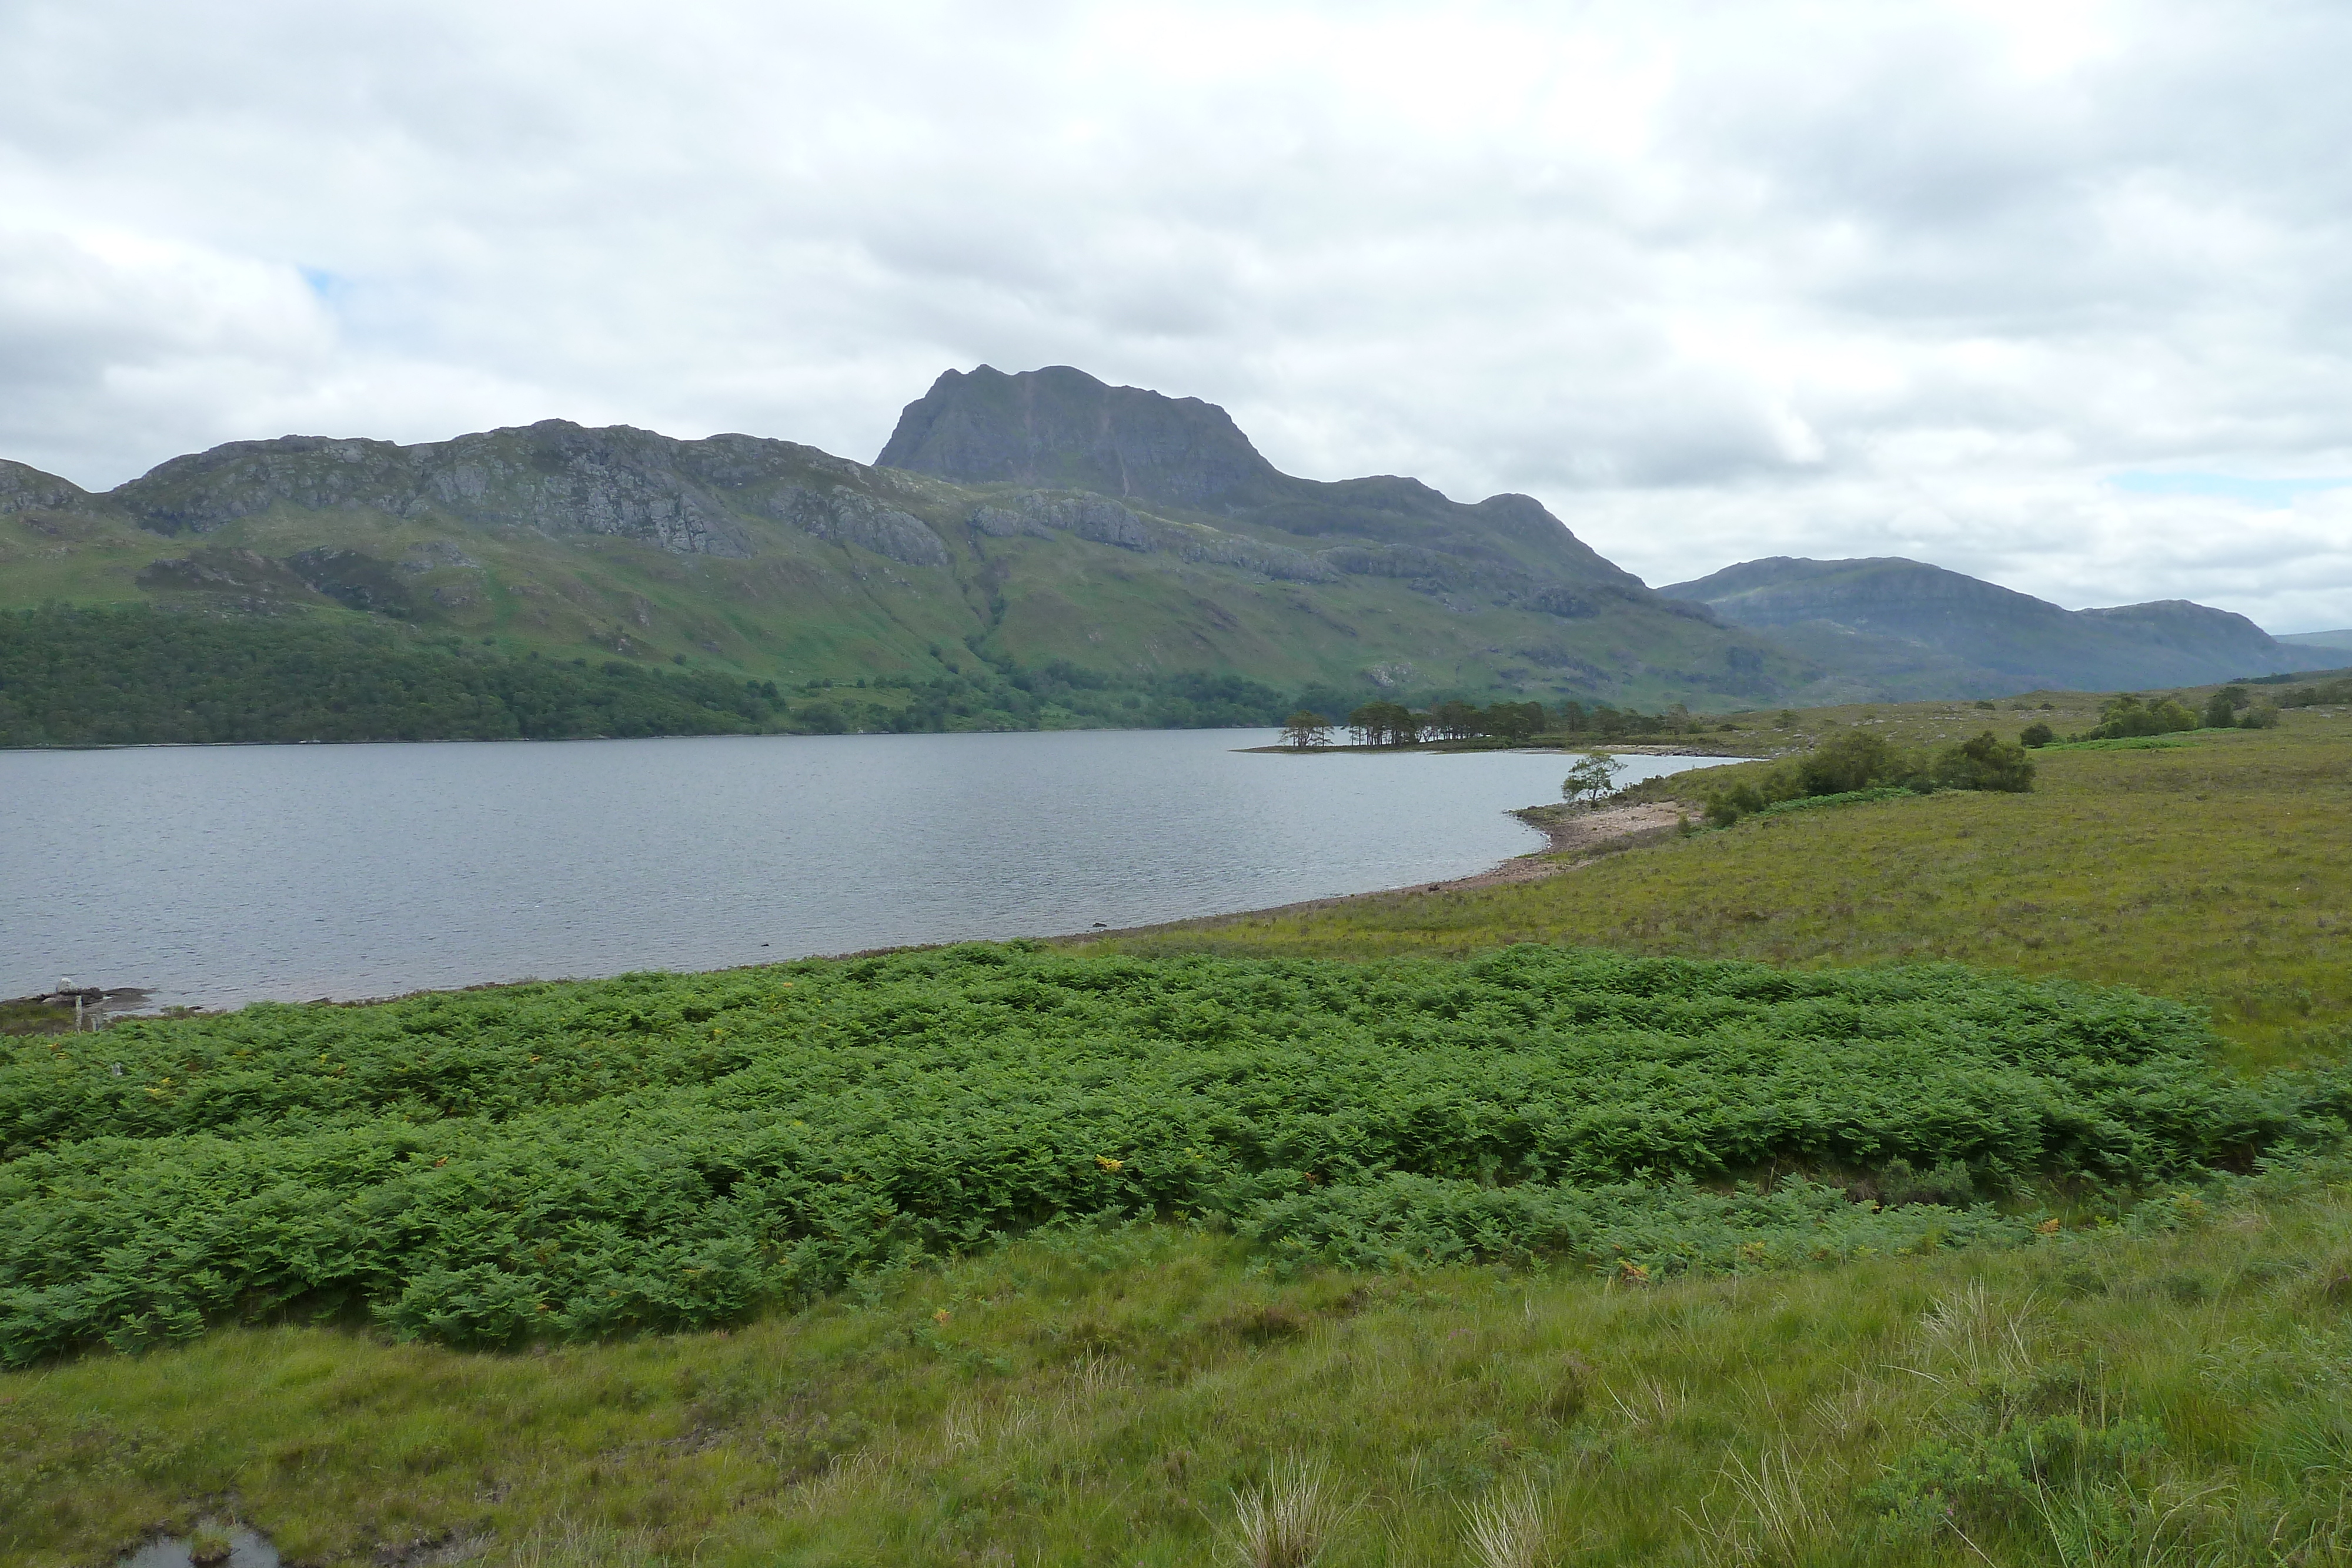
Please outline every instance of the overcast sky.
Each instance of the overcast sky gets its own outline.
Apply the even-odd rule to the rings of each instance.
[[[1410,472],[1462,498],[1529,492],[1604,553],[1658,585],[1762,555],[1912,555],[2078,607],[2177,596],[2225,605],[2280,632],[2352,626],[2352,5],[1961,3],[1474,5],[706,4],[0,2],[0,452],[99,489],[212,443],[297,432],[423,440],[544,417],[788,437],[866,461],[941,369],[1056,364],[1224,404],[1277,466],[1316,478]]]

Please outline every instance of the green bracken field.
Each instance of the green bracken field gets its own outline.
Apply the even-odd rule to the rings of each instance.
[[[2326,1139],[2352,1096],[2331,1074],[2274,1074],[2256,1084],[2214,1071],[2202,1023],[2178,1005],[1953,968],[1816,974],[1521,946],[1465,965],[1092,957],[978,946],[891,959],[430,998],[368,1009],[252,1007],[221,1019],[124,1023],[103,1036],[28,1039],[0,1075],[0,1132],[16,1155],[0,1173],[0,1358],[17,1364],[95,1341],[126,1351],[238,1321],[362,1311],[391,1333],[473,1347],[727,1324],[765,1307],[803,1304],[872,1270],[965,1252],[1055,1221],[1154,1216],[1216,1221],[1287,1261],[1624,1260],[1652,1274],[1946,1245],[2004,1228],[1930,1203],[1882,1209],[1801,1184],[1825,1169],[1883,1186],[1937,1170],[1946,1203],[2053,1182],[2136,1185]],[[1674,1183],[1790,1176],[1771,1196]]]
[[[2031,793],[1939,792],[1745,818],[1506,886],[1375,898],[1057,945],[1015,944],[120,1024],[100,1036],[10,1037],[0,1078],[0,1558],[88,1564],[206,1516],[251,1522],[296,1563],[2243,1563],[2352,1560],[2352,1164],[2345,1156],[2352,725],[2315,706],[2270,729],[2195,732],[2145,747],[2043,749]],[[1922,705],[1748,721],[1749,737],[1782,748],[1867,724],[1925,746],[2024,716]]]

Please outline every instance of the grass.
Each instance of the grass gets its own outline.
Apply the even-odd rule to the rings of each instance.
[[[2332,714],[2293,712],[2278,730],[2202,732],[2170,748],[2037,753],[2037,788],[2027,795],[1951,793],[1765,817],[1604,859],[1551,879],[1468,891],[1402,893],[1294,912],[1219,919],[1081,946],[1141,954],[1194,951],[1349,957],[1414,954],[1464,956],[1516,940],[1598,946],[1649,954],[1752,959],[1804,968],[1943,960],[2125,986],[2210,1008],[2216,1030],[2249,1065],[2338,1059],[2352,1024],[2352,837],[2332,828],[2352,810],[2352,723]]]
[[[77,1029],[72,1008],[53,1006],[37,998],[0,1000],[0,1036],[70,1034]]]
[[[2319,1157],[2123,1196],[2090,1186],[2042,1193],[2050,1220],[2006,1219],[2024,1240],[1673,1278],[1591,1265],[1273,1269],[1246,1240],[1209,1226],[1103,1223],[1061,1227],[961,1261],[872,1273],[809,1306],[719,1329],[492,1354],[395,1341],[331,1322],[228,1329],[137,1355],[87,1354],[0,1375],[0,1561],[42,1568],[100,1563],[151,1531],[232,1516],[268,1531],[292,1563],[397,1562],[436,1542],[478,1544],[481,1563],[579,1568],[614,1564],[1370,1564],[2329,1563],[2352,1552],[2352,1162]],[[2340,715],[2308,710],[2273,731],[2191,736],[2180,747],[2045,752],[2035,793],[1886,800],[1763,818],[1601,860],[1546,882],[1212,923],[1091,945],[1129,954],[1460,957],[1523,939],[1828,968],[1930,958],[2137,988],[2204,1006],[2241,1066],[2340,1061],[2352,1019],[2352,852],[2342,834],[2352,739]],[[1916,739],[2025,716],[1918,705],[1801,719],[1784,737],[1876,718]]]
[[[1483,1270],[1278,1280],[1247,1272],[1228,1240],[1168,1228],[1077,1230],[737,1329],[504,1357],[379,1343],[328,1328],[234,1330],[147,1357],[86,1359],[0,1380],[0,1554],[28,1568],[94,1561],[156,1524],[186,1521],[224,1499],[298,1562],[348,1562],[422,1541],[488,1537],[493,1562],[562,1563],[1303,1563],[1311,1540],[1326,1563],[1974,1562],[1950,1521],[2002,1563],[2060,1561],[2036,1507],[2068,1502],[2075,1477],[2043,1475],[2045,1492],[1966,1499],[1948,1516],[1925,1481],[1886,1493],[1888,1476],[1938,1477],[1937,1454],[1998,1455],[2001,1437],[2054,1421],[2153,1434],[2146,1452],[2080,1477],[2089,1504],[2129,1495],[2184,1503],[2175,1526],[2210,1563],[2294,1561],[2288,1548],[2347,1531],[2352,1455],[2343,1415],[2352,1192],[2340,1167],[2226,1186],[2127,1226],[2070,1230],[2031,1250],[1868,1260],[1814,1271],[1633,1286],[1584,1273],[1546,1277]]]

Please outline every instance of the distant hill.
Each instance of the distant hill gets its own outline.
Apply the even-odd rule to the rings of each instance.
[[[1335,706],[1387,694],[1730,707],[1777,700],[1817,674],[1763,638],[1651,592],[1525,496],[1459,504],[1407,477],[1307,482],[1275,471],[1220,409],[1056,369],[1007,375],[986,368],[946,375],[907,411],[878,466],[788,442],[732,434],[698,440],[551,421],[413,445],[315,435],[234,443],[178,458],[102,495],[16,464],[0,463],[0,607],[143,601],[228,614],[346,616],[514,652],[656,662],[782,684],[991,682],[1056,666],[1067,689],[1168,689],[1170,680],[1248,681]],[[947,693],[939,703],[952,722],[997,723],[1007,710]],[[1144,718],[1150,702],[1095,704]]]
[[[1775,558],[1741,563],[1660,591],[1703,604],[1727,622],[1764,632],[1824,671],[1816,697],[1881,698],[1995,695],[2034,688],[2099,690],[2196,685],[2295,668],[2308,660],[2237,614],[2179,600],[2076,612],[1957,572],[1901,558],[1831,560]]]
[[[2301,633],[2280,634],[2276,639],[2295,652],[2297,657],[2315,660],[2320,664],[2352,664],[2352,629]]]

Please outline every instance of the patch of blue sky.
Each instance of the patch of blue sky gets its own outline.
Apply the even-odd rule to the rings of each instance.
[[[320,300],[331,308],[339,309],[348,302],[355,288],[352,280],[327,269],[303,266],[298,268],[300,276],[310,289]]]
[[[2107,482],[2117,488],[2135,493],[2210,496],[2275,507],[2289,506],[2300,495],[2321,492],[2352,486],[2352,476],[2317,476],[2289,478],[2258,478],[2209,472],[2127,471],[2110,476]]]

